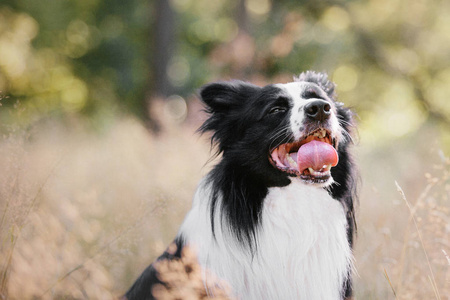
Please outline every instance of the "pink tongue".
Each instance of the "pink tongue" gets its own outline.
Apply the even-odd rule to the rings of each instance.
[[[328,165],[336,166],[338,162],[338,155],[334,147],[327,143],[314,140],[301,146],[298,151],[297,156],[298,170],[301,172],[310,167],[317,171]]]

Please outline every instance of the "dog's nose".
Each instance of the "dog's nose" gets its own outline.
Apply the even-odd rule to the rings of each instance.
[[[321,100],[316,100],[312,102],[311,102],[306,105],[305,104],[304,110],[308,118],[319,121],[324,121],[330,117],[331,113],[331,106],[327,101]]]

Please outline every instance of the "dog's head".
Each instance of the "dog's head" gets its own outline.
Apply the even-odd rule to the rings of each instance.
[[[201,131],[213,131],[212,141],[217,144],[219,152],[223,154],[222,160],[235,166],[247,174],[263,181],[268,185],[279,186],[288,184],[292,177],[298,178],[305,183],[317,185],[322,187],[330,185],[333,181],[333,167],[338,166],[340,157],[345,155],[345,148],[349,141],[349,128],[352,116],[350,110],[344,108],[342,103],[336,101],[335,86],[325,74],[308,71],[295,78],[294,82],[260,87],[239,81],[213,83],[203,87],[200,92],[201,98],[206,105],[210,116],[202,126]]]

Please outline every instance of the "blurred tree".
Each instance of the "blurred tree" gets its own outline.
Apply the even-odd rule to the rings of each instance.
[[[173,86],[168,76],[167,71],[170,59],[173,57],[175,42],[175,14],[170,4],[169,0],[157,0],[155,13],[156,19],[154,30],[154,38],[152,42],[152,50],[151,55],[154,59],[152,64],[154,68],[153,84],[149,85],[155,94],[158,96],[169,97],[173,92]]]

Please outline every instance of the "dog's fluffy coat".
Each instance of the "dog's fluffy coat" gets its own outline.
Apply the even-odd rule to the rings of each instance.
[[[194,197],[192,209],[186,217],[175,240],[178,249],[176,253],[165,252],[159,259],[178,259],[182,248],[188,245],[196,251],[200,265],[228,282],[235,298],[244,299],[341,299],[351,296],[352,247],[355,228],[354,209],[355,193],[354,168],[350,153],[352,118],[352,112],[336,100],[335,87],[325,74],[307,71],[290,83],[260,87],[240,81],[212,83],[202,88],[200,95],[210,116],[201,127],[201,132],[213,132],[212,141],[217,147],[221,160],[201,182]],[[339,161],[335,167],[318,170],[299,170],[279,162],[275,149],[279,147],[290,147],[321,130],[328,134],[321,138],[336,147]],[[126,294],[127,299],[153,299],[151,292],[152,286],[160,281],[156,270],[151,264],[138,279]]]

